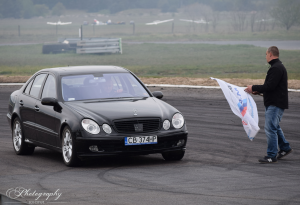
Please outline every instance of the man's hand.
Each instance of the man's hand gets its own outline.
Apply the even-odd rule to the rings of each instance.
[[[124,92],[123,91],[123,89],[119,89],[115,92],[120,93]]]
[[[254,93],[253,92],[252,89],[252,85],[248,85],[246,89],[244,91],[250,94]]]
[[[252,94],[255,95],[259,95],[261,94],[257,91],[253,91]]]

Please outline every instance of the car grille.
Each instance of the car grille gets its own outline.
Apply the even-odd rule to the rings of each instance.
[[[140,119],[132,119],[116,120],[114,121],[114,125],[118,133],[128,133],[147,132],[151,132],[159,130],[161,125],[160,120],[160,118],[149,118],[147,119],[144,118]]]

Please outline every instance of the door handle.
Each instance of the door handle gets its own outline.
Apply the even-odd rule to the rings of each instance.
[[[24,104],[22,100],[20,100],[19,103],[22,107]]]
[[[37,105],[34,107],[35,111],[39,111],[39,107]]]

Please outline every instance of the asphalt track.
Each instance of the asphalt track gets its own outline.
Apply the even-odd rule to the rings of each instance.
[[[184,114],[189,131],[189,135],[186,154],[182,161],[176,162],[165,162],[159,154],[143,156],[121,157],[104,157],[100,159],[85,162],[80,167],[68,168],[63,163],[61,154],[38,147],[32,156],[17,156],[13,151],[11,139],[11,132],[6,120],[7,107],[9,94],[19,86],[0,86],[0,192],[4,194],[11,188],[22,187],[38,192],[54,192],[58,189],[62,196],[56,201],[51,198],[46,202],[44,197],[38,200],[50,204],[105,204],[111,205],[158,204],[171,205],[194,204],[283,204],[300,204],[300,138],[300,93],[289,91],[290,109],[286,110],[280,125],[295,152],[275,164],[259,164],[257,159],[266,155],[266,141],[264,131],[264,107],[260,96],[254,97],[258,107],[260,120],[259,125],[261,130],[252,143],[248,138],[243,130],[241,120],[233,114],[220,89],[200,89],[151,87],[151,91],[160,90],[165,94],[163,100],[176,107]],[[23,201],[33,201],[33,197],[23,197]]]

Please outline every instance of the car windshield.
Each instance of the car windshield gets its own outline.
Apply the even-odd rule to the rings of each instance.
[[[148,93],[132,74],[128,73],[98,73],[96,74],[75,75],[69,76],[63,76],[61,81],[62,89],[62,94],[64,101],[90,100],[95,99],[118,98],[123,98],[134,97],[132,98],[141,97],[149,97]]]

